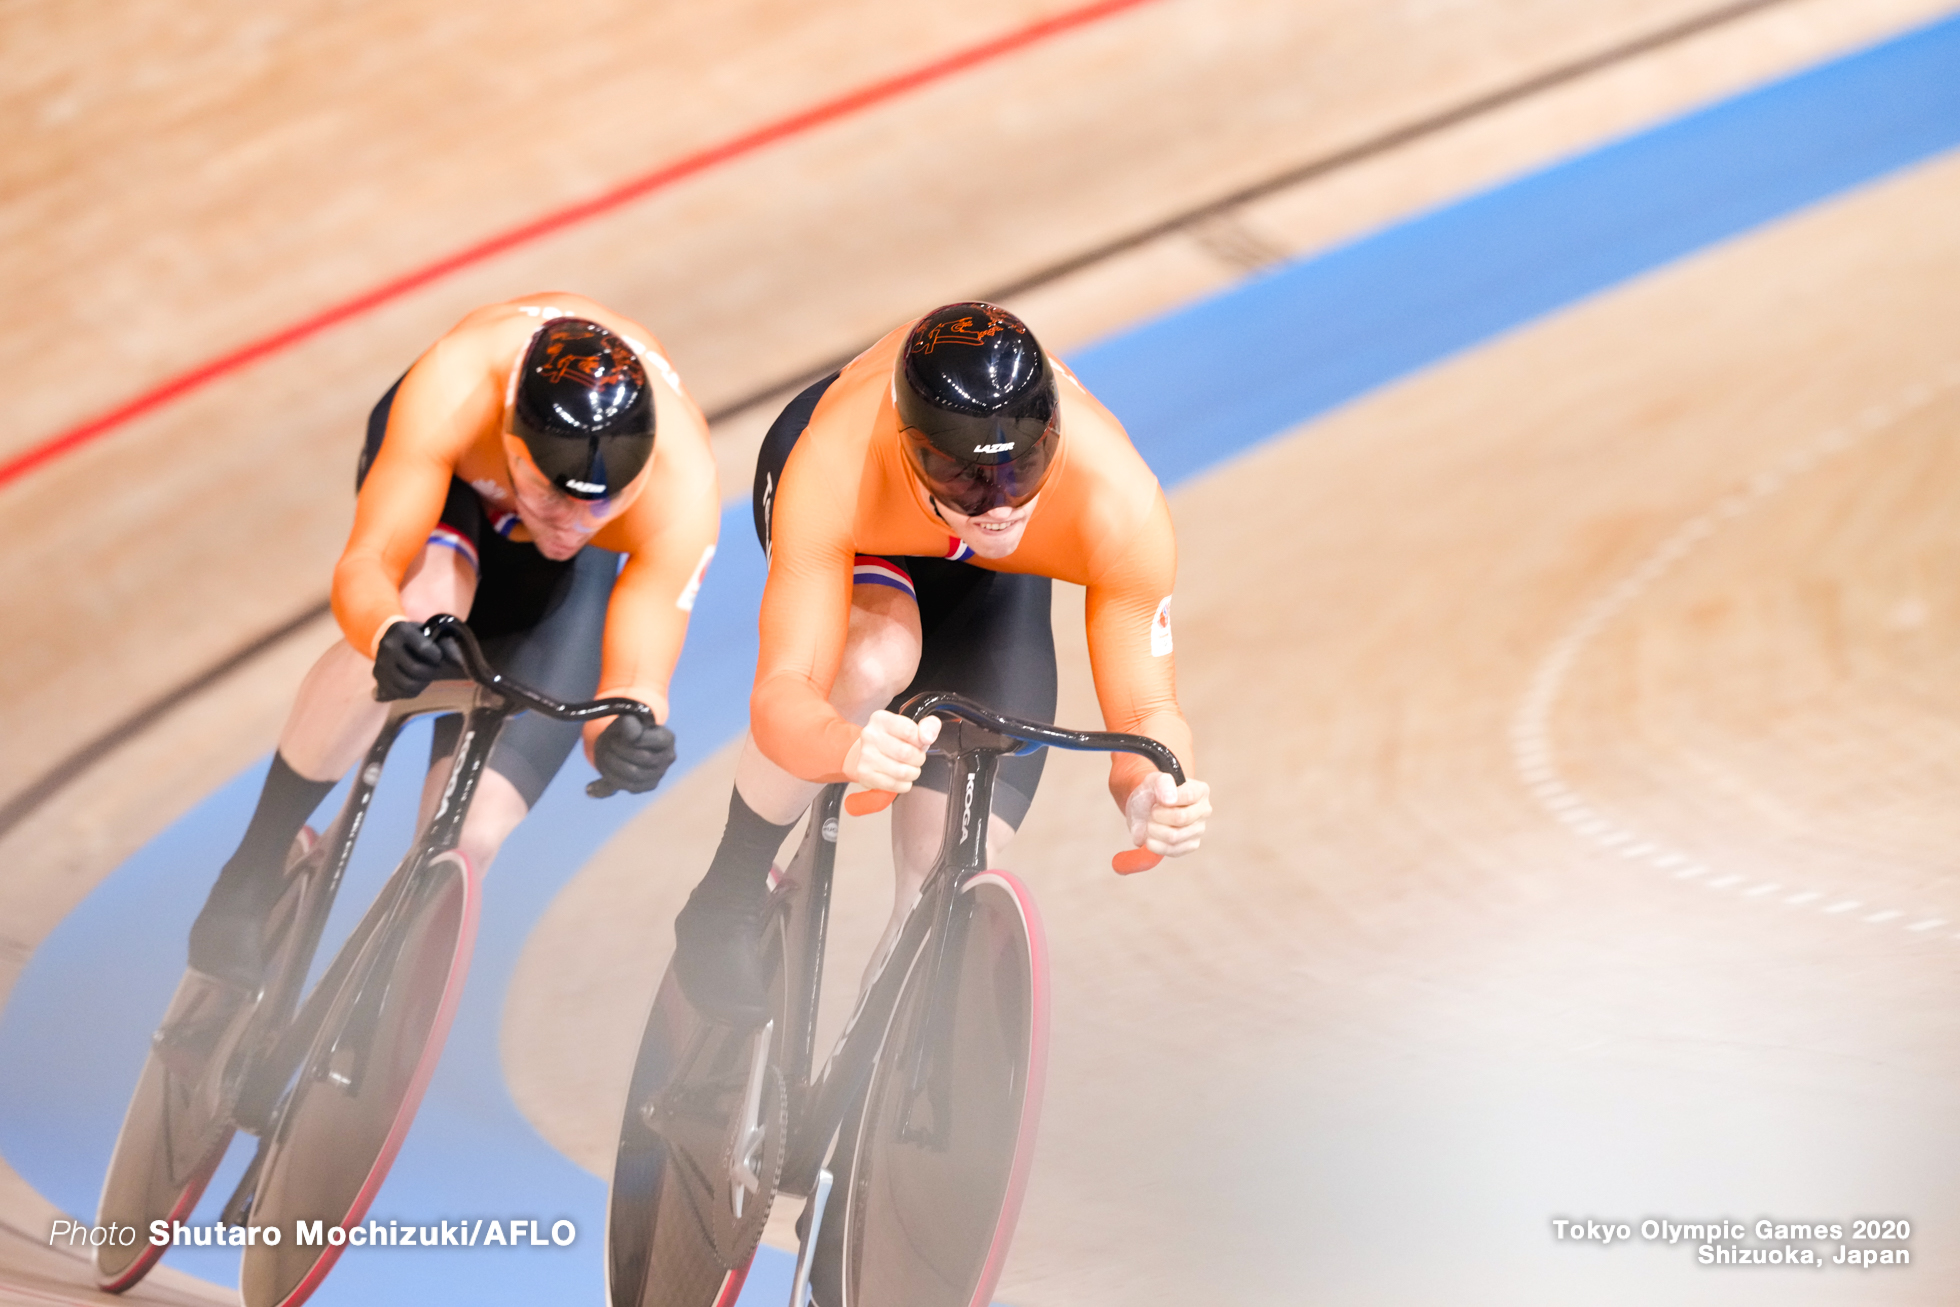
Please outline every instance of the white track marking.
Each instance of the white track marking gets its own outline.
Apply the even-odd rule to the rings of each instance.
[[[1556,821],[1600,849],[1690,882],[1712,871],[1685,854],[1603,816],[1567,782],[1560,768],[1550,729],[1553,713],[1575,663],[1595,637],[1701,544],[1733,520],[1751,512],[1803,474],[1889,428],[1960,384],[1960,361],[1948,366],[1934,382],[1913,382],[1890,402],[1871,405],[1848,425],[1827,432],[1756,475],[1677,528],[1628,574],[1590,602],[1543,656],[1512,719],[1509,733],[1514,770],[1529,794]],[[1868,904],[1820,890],[1804,890],[1776,900],[1790,908],[1815,907],[1822,915],[1843,915]],[[1905,910],[1881,908],[1857,919],[1866,924],[1898,923],[1906,932],[1925,933],[1950,923],[1943,917],[1912,918]],[[1740,897],[1765,898],[1784,887],[1772,881],[1741,892]],[[1703,883],[1706,889],[1722,890],[1747,879],[1731,873]]]

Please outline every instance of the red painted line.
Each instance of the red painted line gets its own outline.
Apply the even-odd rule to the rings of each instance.
[[[599,195],[509,229],[361,293],[226,354],[186,370],[114,408],[80,422],[0,465],[0,487],[199,388],[459,271],[594,218],[712,168],[1048,39],[1152,2],[1148,0],[1101,0],[1042,20],[844,94],[673,161]]]

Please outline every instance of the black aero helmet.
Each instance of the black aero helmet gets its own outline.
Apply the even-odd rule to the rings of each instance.
[[[1028,326],[1010,312],[985,303],[963,301],[927,313],[910,331],[895,370],[893,389],[903,448],[913,469],[933,498],[967,516],[978,515],[1000,505],[1019,506],[1039,492],[1059,443],[1057,390],[1052,369]]]
[[[509,416],[511,433],[522,440],[538,469],[560,493],[583,501],[612,498],[638,475],[653,454],[655,421],[652,394],[644,365],[628,342],[599,324],[578,318],[557,317],[536,332],[517,367]]]

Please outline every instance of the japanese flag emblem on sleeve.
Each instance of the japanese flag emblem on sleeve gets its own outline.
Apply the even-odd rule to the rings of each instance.
[[[1153,657],[1163,657],[1171,654],[1173,649],[1172,630],[1170,619],[1170,607],[1173,597],[1167,595],[1158,604],[1151,624],[1150,637],[1151,653]]]
[[[689,580],[675,602],[675,607],[680,610],[691,612],[694,606],[709,566],[716,552],[716,546],[712,544],[706,546]]]

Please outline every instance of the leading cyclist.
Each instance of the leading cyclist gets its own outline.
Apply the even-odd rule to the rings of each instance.
[[[262,931],[281,890],[287,850],[327,790],[371,745],[387,713],[381,700],[412,697],[444,671],[445,655],[418,624],[438,612],[464,614],[496,668],[561,701],[622,694],[642,701],[664,723],[667,686],[718,531],[718,488],[705,420],[646,329],[581,296],[553,292],[478,308],[437,341],[381,399],[368,420],[354,525],[333,577],[331,604],[344,637],[319,659],[302,684],[245,835],[220,875],[190,933],[190,964],[209,975],[254,988],[264,967]],[[526,714],[504,728],[461,835],[460,851],[479,874],[541,794],[580,737],[579,727]],[[619,788],[642,793],[656,786],[675,756],[671,732],[619,716],[585,725],[584,747],[602,776]],[[426,816],[461,730],[452,715],[437,721],[424,803]]]
[[[1119,423],[1008,311],[983,303],[955,303],[898,328],[847,366],[798,395],[770,428],[758,460],[754,497],[756,529],[771,562],[760,615],[760,659],[725,832],[707,873],[676,920],[676,973],[690,1002],[726,1022],[761,1021],[766,1000],[757,948],[771,858],[822,782],[849,781],[900,794],[892,829],[898,881],[887,949],[935,859],[944,827],[948,763],[925,753],[940,729],[937,717],[914,723],[885,706],[922,690],[957,690],[1003,713],[1052,722],[1058,681],[1050,615],[1051,577],[1085,586],[1088,646],[1106,727],[1159,739],[1191,768],[1193,738],[1176,702],[1169,612],[1175,569],[1174,531],[1163,492]],[[1134,755],[1116,757],[1109,786],[1137,845],[1171,857],[1196,850],[1211,810],[1206,782],[1177,784]],[[1001,761],[988,842],[998,851],[1025,817],[1047,754]]]

